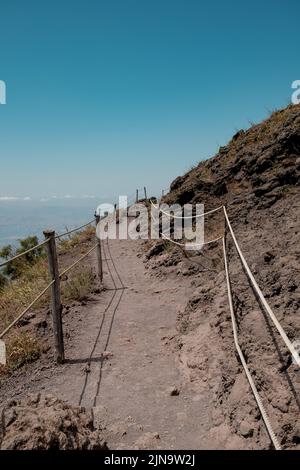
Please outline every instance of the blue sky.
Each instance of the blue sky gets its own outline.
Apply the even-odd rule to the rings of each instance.
[[[214,154],[237,130],[265,118],[271,110],[287,105],[290,101],[292,80],[300,79],[298,53],[300,4],[296,1],[250,1],[143,0],[27,1],[5,0],[1,2],[0,37],[0,79],[5,80],[7,88],[7,104],[0,106],[0,196],[40,198],[93,195],[104,197],[134,192],[136,187],[147,186],[150,194],[167,187],[172,179],[188,170],[195,163]]]

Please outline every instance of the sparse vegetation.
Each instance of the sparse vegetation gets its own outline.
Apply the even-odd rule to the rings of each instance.
[[[95,235],[95,227],[91,226],[88,226],[85,230],[78,233],[75,233],[71,238],[67,238],[63,239],[59,242],[59,252],[63,253],[75,247],[83,242],[91,241]]]
[[[37,339],[33,337],[33,336],[26,332],[14,332],[9,338],[6,345],[7,353],[7,363],[5,367],[2,366],[1,369],[5,372],[15,370],[24,365],[34,361],[40,357],[41,347]]]
[[[93,283],[94,278],[92,268],[85,268],[78,274],[74,276],[71,280],[67,281],[62,287],[62,295],[65,300],[76,300],[80,301],[85,300],[90,293]]]
[[[0,274],[0,331],[4,330],[38,295],[47,285],[50,281],[47,262],[45,255],[45,250],[41,247],[11,263]],[[14,327],[5,339],[7,350],[7,365],[0,368],[0,373],[7,373],[35,360],[40,356],[42,346],[39,339],[30,334]],[[94,278],[92,269],[80,266],[67,281],[61,284],[63,302],[86,299],[91,290]],[[73,259],[73,250],[75,258],[79,255],[74,249],[80,244],[89,242],[94,238],[95,228],[88,227],[84,231],[74,234],[71,238],[61,241],[58,246],[61,268],[63,270],[65,263],[70,264],[70,254]],[[37,237],[32,236],[20,241],[20,246],[15,250],[9,245],[1,249],[0,255],[3,259],[7,259],[25,251],[39,243]],[[39,309],[50,304],[50,294],[48,290],[43,296],[33,307]]]
[[[24,271],[30,266],[33,266],[41,257],[45,256],[43,246],[36,249],[13,261],[6,265],[3,269],[3,274],[11,279],[15,279],[21,276]],[[37,245],[39,242],[37,236],[30,236],[26,238],[19,240],[20,246],[15,249],[10,245],[4,246],[0,251],[0,257],[7,260],[15,256],[23,253]]]
[[[34,265],[28,268],[18,278],[7,283],[2,289],[0,293],[0,324],[1,328],[5,328],[21,311],[24,308],[31,303],[34,299],[46,286],[49,281],[48,269],[46,260],[42,259]],[[46,302],[49,302],[49,295],[47,292],[36,305],[38,307],[44,306]]]

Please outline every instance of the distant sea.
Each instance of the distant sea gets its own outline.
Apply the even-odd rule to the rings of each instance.
[[[43,240],[43,230],[50,228],[55,230],[58,234],[86,223],[93,219],[94,213],[97,206],[102,202],[95,199],[88,200],[56,200],[47,202],[21,201],[0,201],[0,247],[9,244],[15,246],[18,244],[18,240],[26,237],[30,235],[34,235],[38,236],[39,240]]]

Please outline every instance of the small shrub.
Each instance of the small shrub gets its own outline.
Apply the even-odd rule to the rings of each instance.
[[[39,358],[41,353],[41,349],[37,339],[33,337],[29,334],[25,332],[15,332],[8,340],[6,346],[7,352],[6,350],[7,363],[5,367],[6,370],[13,370],[17,369],[25,364],[31,363]]]
[[[40,247],[36,249],[9,263],[3,269],[3,274],[8,277],[12,279],[16,279],[21,276],[26,269],[31,266],[35,264],[40,258],[45,256],[44,247]],[[0,251],[0,257],[8,260],[13,257],[17,255],[21,254],[32,248],[38,244],[38,237],[34,236],[29,236],[29,237],[19,240],[20,248],[15,249],[10,245],[4,246]]]
[[[85,268],[78,274],[74,276],[71,280],[66,282],[62,287],[62,295],[65,300],[79,300],[77,301],[85,300],[90,293],[93,285],[93,278],[94,280],[93,272],[91,268]]]

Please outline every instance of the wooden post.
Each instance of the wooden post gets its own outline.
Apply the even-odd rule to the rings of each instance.
[[[162,198],[164,195],[164,189],[162,189]]]
[[[147,194],[146,187],[144,187],[144,192],[145,198],[147,201]]]
[[[97,255],[98,273],[98,274],[100,281],[101,284],[103,280],[103,271],[102,258],[101,239],[97,236],[97,232],[96,235],[97,249],[96,247]],[[100,220],[100,215],[98,215],[95,213],[96,228]]]
[[[138,195],[139,191],[140,190],[136,189],[136,203],[138,203],[138,200],[139,196]]]
[[[54,282],[51,287],[51,305],[52,313],[53,329],[55,344],[55,358],[56,362],[60,364],[63,363],[65,358],[64,353],[64,341],[63,337],[62,316],[62,309],[60,291],[60,282],[58,264],[56,246],[55,235],[55,231],[51,230],[43,231],[45,238],[50,239],[47,245],[48,259],[50,277]]]

